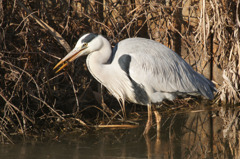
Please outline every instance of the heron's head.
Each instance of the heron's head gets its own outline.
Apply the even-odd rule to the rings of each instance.
[[[78,41],[76,45],[73,50],[68,53],[53,69],[55,69],[62,64],[62,66],[55,72],[58,72],[64,68],[68,65],[68,63],[73,61],[81,56],[87,55],[91,53],[92,52],[99,50],[102,46],[103,44],[101,36],[96,34],[90,33],[86,33],[88,34],[83,35]]]

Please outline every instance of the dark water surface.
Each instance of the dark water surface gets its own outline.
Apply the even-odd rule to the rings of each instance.
[[[156,135],[155,128],[152,128],[148,137],[144,137],[142,134],[144,127],[145,120],[140,122],[140,126],[138,128],[123,130],[105,128],[88,134],[83,136],[71,133],[66,136],[59,138],[58,141],[54,140],[46,142],[30,142],[5,145],[0,145],[0,159],[73,159],[104,158],[125,158],[129,159],[144,158],[158,158],[162,159],[169,158],[185,159],[200,158],[240,158],[240,146],[239,141],[240,137],[239,124],[239,108],[231,109],[220,108],[217,110],[212,111],[204,110],[198,110],[190,112],[168,115],[163,115],[161,123],[161,130],[159,135]]]

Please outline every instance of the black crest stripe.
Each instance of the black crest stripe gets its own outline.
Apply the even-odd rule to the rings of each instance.
[[[83,39],[82,38],[82,43],[88,43],[94,39],[94,38],[98,36],[97,34],[91,33],[89,34]]]

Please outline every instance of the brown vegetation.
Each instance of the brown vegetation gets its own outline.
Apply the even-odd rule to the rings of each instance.
[[[155,0],[99,0],[49,1],[9,0],[5,1],[0,0],[0,120],[0,133],[4,142],[6,138],[11,141],[8,135],[12,133],[19,133],[24,134],[33,126],[39,125],[38,130],[44,129],[44,124],[48,127],[57,126],[60,130],[65,126],[61,124],[52,124],[60,121],[73,120],[77,123],[86,127],[86,123],[93,121],[98,124],[98,119],[107,117],[111,121],[110,116],[112,112],[104,103],[97,83],[88,72],[83,59],[76,62],[74,66],[62,73],[55,74],[52,68],[74,45],[82,33],[93,32],[105,35],[113,45],[124,38],[139,36],[153,39],[160,42],[176,51],[199,72],[217,83],[219,91],[217,101],[235,104],[240,102],[240,62],[240,26],[239,17],[240,11],[239,0],[228,1],[224,0],[202,0],[198,1],[192,0],[169,1]],[[109,105],[118,107],[116,101],[105,92],[103,100]],[[70,128],[75,125],[67,123]],[[114,112],[115,116],[121,116]]]

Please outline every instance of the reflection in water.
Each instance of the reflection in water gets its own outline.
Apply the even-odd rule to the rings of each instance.
[[[144,138],[142,134],[145,124],[145,120],[142,121],[142,126],[136,129],[118,130],[103,129],[87,135],[79,137],[78,135],[69,134],[69,136],[60,137],[60,141],[51,141],[47,143],[42,143],[34,142],[11,145],[0,145],[0,158],[17,158],[21,159],[34,158],[68,159],[91,158],[174,158],[181,158],[185,159],[200,158],[240,158],[240,148],[239,141],[240,137],[239,124],[239,109],[230,109],[220,108],[220,110],[214,111],[199,111],[177,114],[169,116],[163,115],[161,122],[161,130],[158,136],[153,128],[149,136]]]

